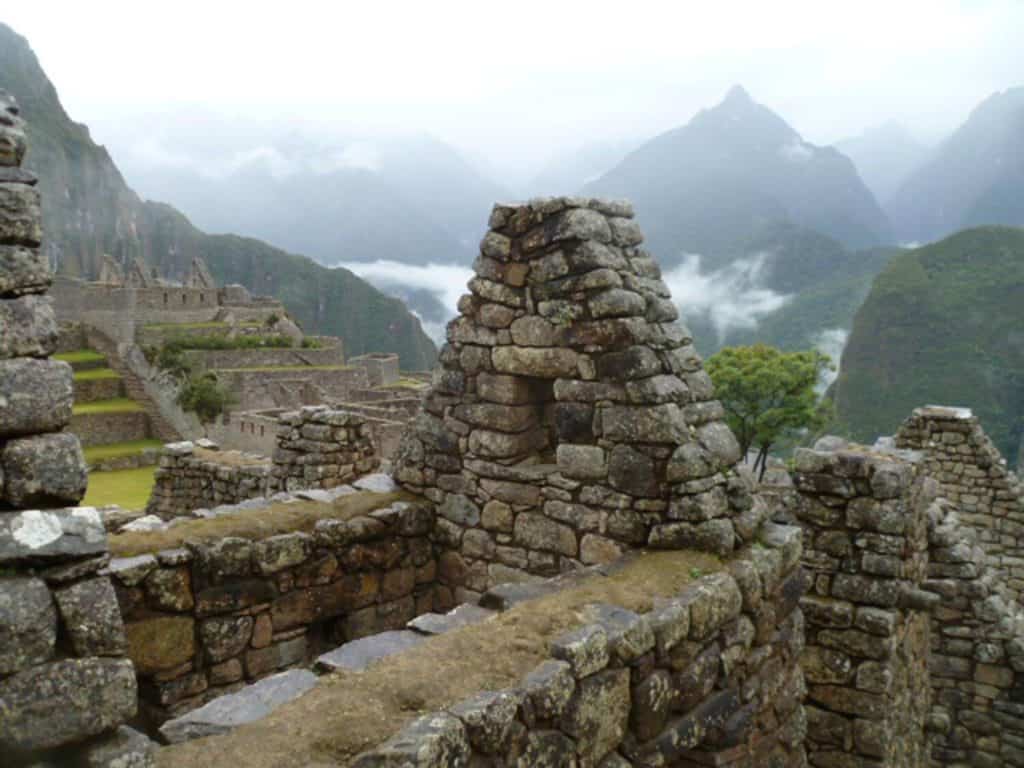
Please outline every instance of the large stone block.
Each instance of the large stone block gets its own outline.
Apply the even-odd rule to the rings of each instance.
[[[595,765],[621,741],[628,727],[630,707],[629,670],[617,669],[598,673],[581,681],[562,719],[562,729],[576,740],[578,753],[583,765]]]
[[[542,515],[524,512],[517,516],[514,528],[514,539],[517,543],[530,549],[548,551],[574,557],[577,553],[577,544],[575,532],[569,527],[550,520]]]
[[[52,276],[45,256],[41,250],[17,246],[0,245],[0,295],[14,296],[29,293],[36,293],[44,291],[51,285]]]
[[[57,632],[57,616],[50,593],[43,581],[33,578],[9,578],[0,580],[0,675],[7,675],[27,667],[45,662],[53,656]]]
[[[64,506],[77,504],[86,493],[87,474],[84,456],[77,437],[69,433],[53,433],[9,440],[0,452],[0,457],[5,477],[4,497],[8,503],[15,507],[46,506]]]
[[[66,362],[28,358],[16,358],[7,360],[0,360],[0,438],[55,431],[65,426],[71,420],[73,400],[73,375],[71,367]]]
[[[603,436],[610,440],[623,442],[658,443],[683,443],[689,439],[688,427],[682,410],[677,405],[670,403],[654,406],[610,406],[601,411],[601,427]]]
[[[26,669],[0,683],[0,748],[7,757],[55,747],[84,739],[114,728],[135,715],[137,703],[137,685],[131,662],[127,660],[90,658],[65,660]]]
[[[42,236],[42,219],[39,190],[33,186],[19,183],[0,182],[0,243],[7,245],[18,245],[30,247],[39,247]]]
[[[58,561],[84,558],[89,556],[102,554],[107,551],[107,537],[100,514],[92,507],[82,507],[52,510],[27,510],[11,513],[0,513],[0,565],[21,561]]]
[[[146,675],[163,670],[172,669],[192,659],[195,653],[195,622],[191,617],[176,616],[172,617],[157,617],[129,623],[125,626],[128,641],[129,655],[139,674]]]
[[[575,376],[577,371],[578,357],[574,350],[561,348],[526,348],[509,346],[495,348],[492,353],[493,365],[498,372],[502,373],[543,378],[570,378]]]
[[[121,614],[114,589],[108,577],[104,576],[79,582],[54,593],[64,627],[70,640],[73,651],[78,657],[99,656],[123,656],[127,650],[127,643]]]
[[[50,297],[34,295],[27,295],[18,298],[0,299],[0,359],[19,357],[43,357],[52,354],[56,348],[58,337],[58,328]]]

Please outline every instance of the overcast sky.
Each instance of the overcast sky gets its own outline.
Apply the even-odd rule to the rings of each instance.
[[[522,175],[537,170],[547,155],[596,140],[649,136],[688,121],[697,110],[718,101],[731,84],[742,83],[755,99],[776,110],[810,141],[827,144],[894,117],[923,139],[933,140],[957,125],[975,104],[994,91],[1024,83],[1020,35],[1024,27],[1024,0],[908,0],[642,1],[451,2],[444,0],[405,2],[178,0],[172,3],[108,0],[32,0],[4,5],[0,18],[28,38],[74,119],[92,125],[96,140],[110,144],[116,160],[121,146],[155,114],[171,114],[175,123],[191,112],[268,120],[338,122],[436,134],[500,173]]]

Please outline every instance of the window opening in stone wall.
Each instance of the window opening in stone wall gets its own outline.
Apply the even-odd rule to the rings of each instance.
[[[165,306],[168,304],[169,300],[169,295],[166,291],[163,295],[163,301]]]
[[[183,293],[182,296],[182,304],[185,305],[187,304],[187,294]]]

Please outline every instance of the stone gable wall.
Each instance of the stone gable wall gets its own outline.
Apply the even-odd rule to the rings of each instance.
[[[656,262],[640,246],[643,239],[629,203],[555,197],[517,206],[495,206],[467,294],[459,302],[460,316],[450,323],[432,386],[396,460],[395,479],[439,505],[438,539],[449,551],[441,576],[455,589],[472,596],[493,584],[531,574],[550,575],[585,564],[605,562],[634,547],[697,548],[726,554],[750,539],[766,510],[751,497],[749,480],[734,470],[740,452],[686,329],[674,322],[678,316]]]
[[[999,573],[1018,601],[1024,588],[1024,489],[995,446],[984,432],[976,417],[964,409],[936,407],[918,408],[901,426],[895,437],[896,446],[923,451],[929,472],[942,483],[942,495],[958,506],[961,523],[973,529],[987,556],[987,563]]]

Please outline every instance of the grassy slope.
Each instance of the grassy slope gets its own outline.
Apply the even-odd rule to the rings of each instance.
[[[143,509],[148,501],[154,480],[155,467],[151,466],[137,469],[90,473],[88,480],[88,489],[83,504],[96,507],[114,504],[119,505],[126,509],[133,510]]]
[[[144,409],[140,404],[133,400],[128,398],[115,398],[113,399],[77,404],[73,406],[73,411],[74,415],[100,414],[104,413],[122,413],[143,411]]]
[[[985,428],[1007,458],[1015,461],[1024,415],[1024,230],[1001,227],[987,227],[963,231],[943,241],[899,255],[875,280],[869,295],[857,314],[835,391],[839,418],[853,436],[864,441],[893,431],[914,407],[928,403],[968,406],[974,409]]]
[[[162,441],[155,439],[138,440],[83,447],[83,451],[87,463],[92,464],[102,460],[132,456],[148,449],[160,449],[163,445]]]

